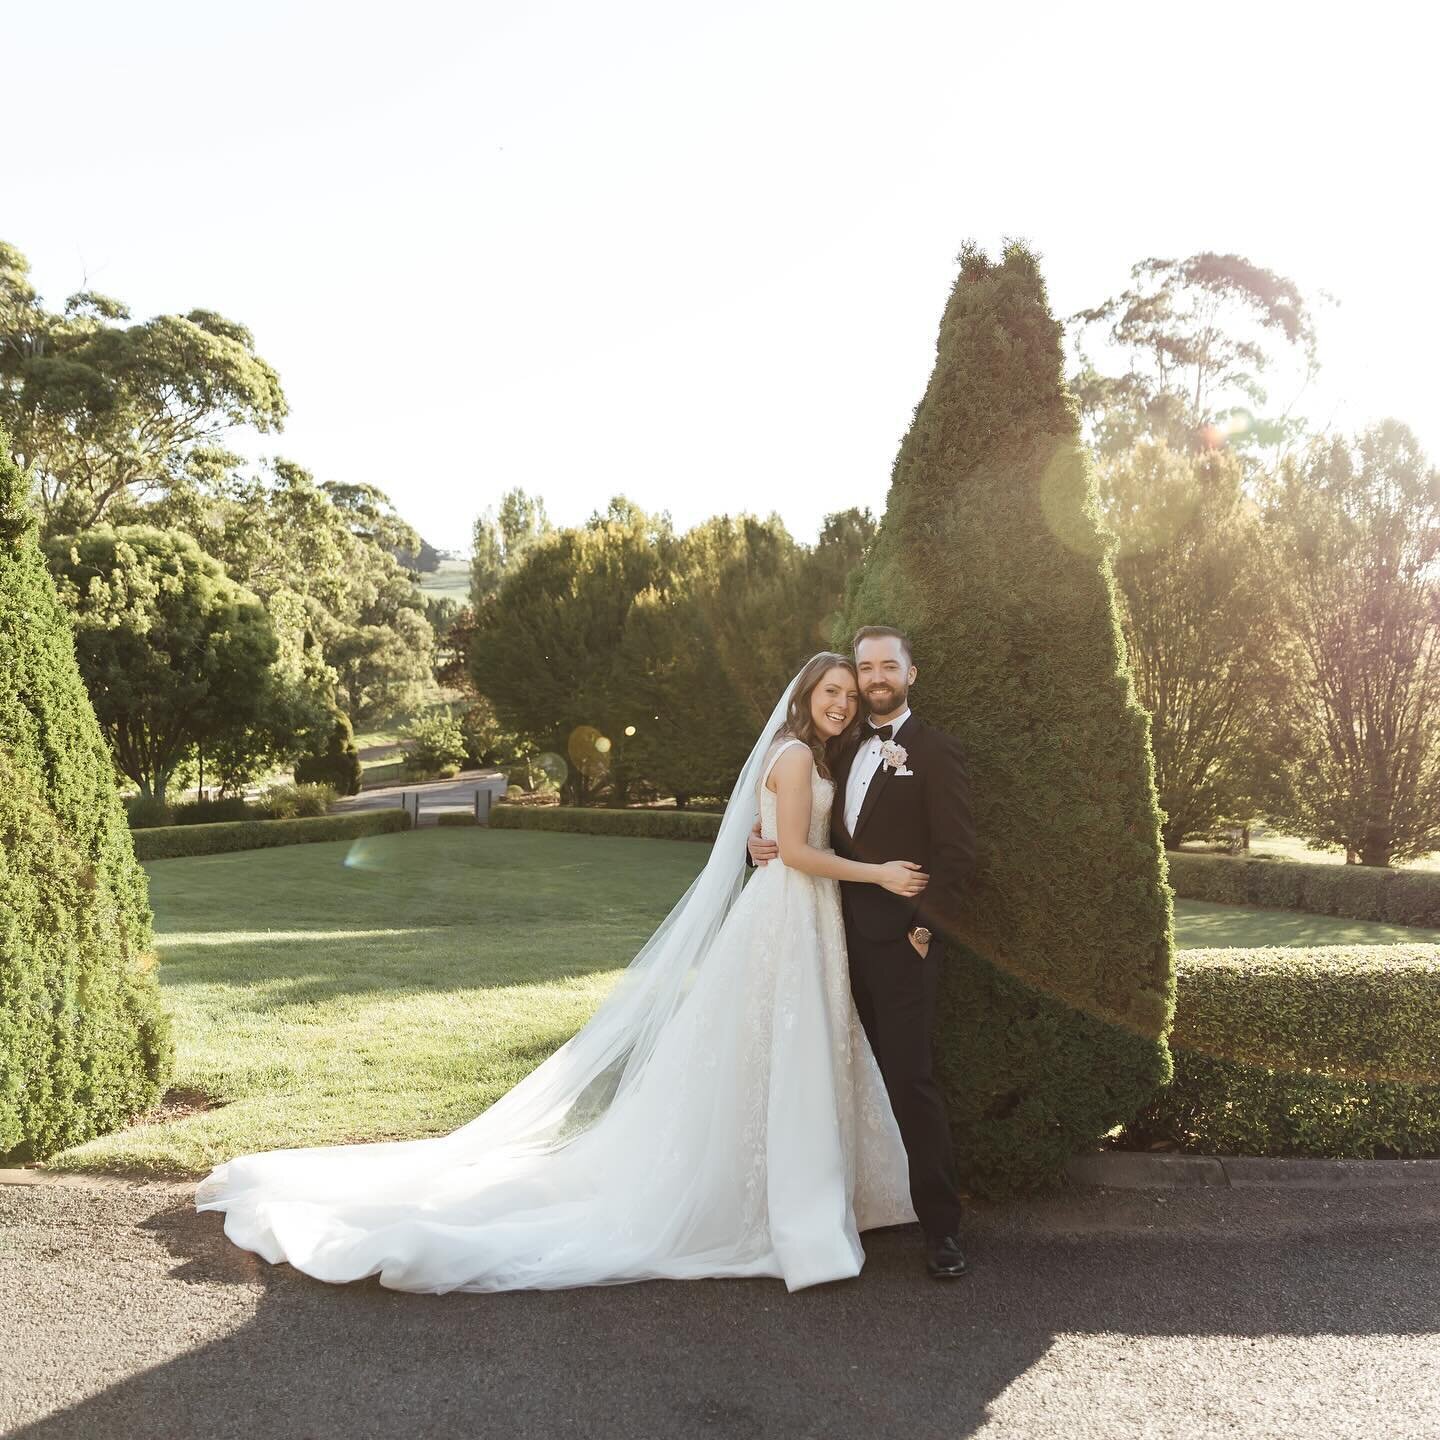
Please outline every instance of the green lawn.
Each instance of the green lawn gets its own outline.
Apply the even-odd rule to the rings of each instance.
[[[1299,862],[1343,865],[1346,861],[1343,850],[1316,850],[1309,848],[1301,838],[1270,829],[1262,825],[1253,828],[1248,856],[1252,858],[1269,858]],[[1440,869],[1440,851],[1396,867],[1429,870]]]
[[[410,834],[157,862],[148,866],[165,994],[177,1026],[177,1088],[198,1090],[226,1104],[167,1123],[138,1125],[66,1152],[52,1161],[54,1167],[197,1174],[233,1154],[264,1148],[445,1133],[479,1112],[573,1033],[703,863],[707,847],[682,842],[470,829],[426,829]],[[1440,933],[1182,901],[1177,907],[1177,935],[1185,947],[1440,940]]]
[[[442,560],[437,570],[423,574],[419,578],[419,588],[424,594],[438,598],[451,598],[465,605],[470,603],[470,568],[468,560]]]

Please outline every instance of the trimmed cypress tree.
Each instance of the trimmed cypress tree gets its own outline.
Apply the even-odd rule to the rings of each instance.
[[[1061,338],[1034,254],[1012,241],[997,264],[968,244],[940,326],[935,369],[897,456],[882,527],[847,604],[845,642],[860,623],[890,623],[911,635],[918,675],[912,698],[918,714],[959,738],[974,793],[980,861],[972,911],[945,963],[936,1058],[961,1162],[976,1193],[999,1196],[1053,1181],[1068,1156],[1134,1115],[1173,1073],[1166,1038],[1174,1012],[1172,919],[1146,714],[1136,701],[1118,621],[1109,552],[1075,403],[1064,387]]]
[[[114,766],[79,673],[70,627],[38,548],[25,478],[10,457],[8,438],[0,430],[0,1156],[36,1159],[116,1127],[151,1105],[164,1088],[174,1062],[169,1027],[155,984],[145,876],[136,858],[117,791]]]
[[[337,795],[348,796],[360,793],[362,778],[362,767],[354,740],[353,727],[348,716],[336,707],[329,716],[330,724],[323,741],[325,747],[301,756],[294,766],[294,776],[297,784],[312,783],[333,785]],[[313,736],[312,741],[321,737]]]

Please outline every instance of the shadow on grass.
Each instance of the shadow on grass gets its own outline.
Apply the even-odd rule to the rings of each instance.
[[[450,935],[445,942],[426,943],[425,931],[356,933],[338,942],[331,932],[318,932],[310,942],[300,932],[287,933],[279,943],[261,936],[183,946],[162,945],[161,976],[166,989],[181,992],[193,987],[225,986],[224,1009],[238,1013],[273,1013],[349,997],[451,994],[543,984],[619,971],[632,957],[625,945],[586,943],[578,934],[573,945],[536,944],[532,947],[488,943],[470,931]]]

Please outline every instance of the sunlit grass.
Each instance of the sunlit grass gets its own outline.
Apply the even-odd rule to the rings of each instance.
[[[406,835],[160,862],[149,866],[164,995],[175,1024],[178,1089],[201,1091],[224,1104],[171,1123],[133,1126],[55,1157],[56,1167],[195,1174],[236,1153],[263,1148],[445,1133],[484,1109],[578,1028],[691,878],[704,853],[698,846],[621,839],[424,829]]]
[[[702,864],[708,847],[684,842],[505,831],[434,829],[356,841],[163,861],[149,865],[164,996],[175,1023],[178,1057],[176,1089],[200,1091],[223,1104],[172,1122],[134,1126],[55,1157],[56,1167],[200,1174],[230,1155],[266,1148],[443,1134],[476,1115],[577,1030]],[[1181,901],[1175,911],[1181,947],[1347,944],[1440,938],[1438,933],[1322,917]]]
[[[1249,850],[1242,853],[1254,858],[1269,858],[1300,862],[1344,865],[1346,856],[1342,850],[1317,850],[1309,848],[1303,839],[1259,826],[1252,830]],[[1429,870],[1440,870],[1440,851],[1396,867]]]

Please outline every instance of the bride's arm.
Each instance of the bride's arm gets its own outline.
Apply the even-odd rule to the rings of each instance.
[[[808,844],[812,802],[812,774],[815,762],[808,746],[794,745],[785,750],[774,763],[767,783],[777,794],[777,833],[780,861],[788,868],[813,875],[845,881],[880,884],[898,894],[920,894],[929,878],[908,860],[873,864],[846,859]]]

